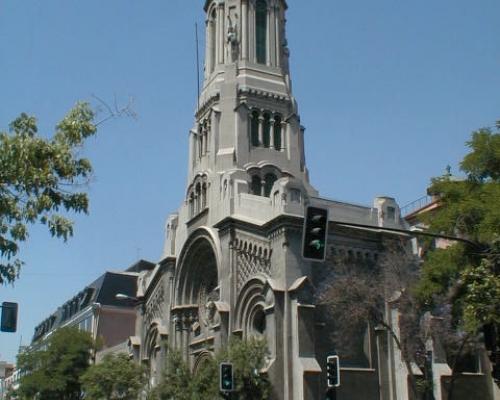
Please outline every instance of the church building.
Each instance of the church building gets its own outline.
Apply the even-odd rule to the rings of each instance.
[[[332,266],[331,255],[343,254],[354,259],[376,260],[382,250],[382,240],[391,234],[381,228],[404,228],[398,205],[391,197],[377,197],[369,207],[323,199],[310,183],[304,149],[306,135],[292,91],[286,30],[287,1],[283,0],[206,0],[206,42],[203,86],[200,94],[193,127],[189,132],[189,154],[188,177],[182,204],[167,220],[165,242],[162,259],[153,270],[142,273],[138,283],[137,297],[145,302],[134,336],[130,338],[129,344],[135,357],[150,366],[152,385],[158,381],[168,348],[179,349],[191,369],[195,371],[233,336],[265,338],[269,351],[266,372],[272,383],[272,398],[281,400],[320,399],[326,390],[326,357],[334,348],[320,308],[316,303],[316,292],[326,271]],[[400,359],[395,355],[387,332],[368,329],[362,334],[357,357],[342,358],[342,383],[338,391],[338,399],[408,399],[407,375]],[[308,204],[328,208],[330,218],[326,263],[307,261],[301,256],[302,230],[305,208]]]

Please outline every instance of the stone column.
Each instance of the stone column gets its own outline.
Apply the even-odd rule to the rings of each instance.
[[[275,144],[274,141],[274,126],[275,122],[274,117],[271,117],[269,122],[270,124],[270,146],[268,146],[272,149],[274,149]]]
[[[242,6],[241,29],[241,57],[244,61],[248,59],[248,0],[242,0]]]
[[[259,146],[263,146],[264,141],[263,140],[263,127],[264,117],[261,115],[259,115],[258,118],[259,123],[258,128],[258,134]]]
[[[267,7],[267,14],[266,12],[267,17],[266,30],[267,30],[266,35],[266,53],[267,51],[266,58],[266,65],[269,66],[272,64],[271,59],[271,53],[272,55],[271,46],[271,42],[272,44],[271,37],[271,22],[272,20],[271,15],[271,11],[269,5]]]
[[[181,348],[182,343],[181,342],[181,331],[182,331],[180,318],[178,313],[177,312],[174,316],[173,325],[174,323],[174,344],[177,349]]]
[[[286,142],[285,144],[286,135],[287,125],[286,121],[282,120],[281,123],[281,151],[284,151],[287,146]]]
[[[249,12],[249,37],[248,35],[249,41],[249,60],[253,63],[257,62],[256,61],[255,40],[256,31],[255,33],[255,8],[252,8]]]
[[[215,39],[213,43],[214,44],[214,48],[213,52],[214,58],[212,66],[212,70],[214,70],[218,62],[219,54],[218,48],[219,38],[219,26],[220,24],[218,6],[216,9],[215,16],[214,29],[213,33],[215,37]]]
[[[188,324],[188,318],[183,310],[182,315],[182,325],[181,329],[182,341],[183,354],[183,358],[186,363],[189,363],[189,355]]]
[[[203,138],[204,136],[203,143],[203,154],[205,155],[207,154],[208,144],[208,127],[207,123],[205,123],[203,129]]]
[[[282,32],[280,24],[281,19],[279,6],[276,6],[275,17],[275,38],[276,44],[275,42],[276,62],[276,67],[281,67],[281,51],[282,43],[281,32]]]

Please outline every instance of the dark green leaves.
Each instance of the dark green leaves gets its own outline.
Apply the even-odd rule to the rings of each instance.
[[[0,132],[0,284],[13,282],[17,278],[22,261],[16,258],[19,251],[19,243],[28,239],[28,225],[39,222],[46,225],[52,235],[67,240],[73,233],[73,222],[67,217],[70,212],[87,213],[89,204],[87,194],[80,189],[88,184],[92,171],[91,162],[79,154],[86,138],[97,133],[93,112],[87,103],[78,103],[57,126],[55,135],[49,139],[37,135],[38,130],[35,117],[23,113],[10,124],[10,133]]]
[[[81,388],[80,377],[88,368],[91,353],[94,349],[94,343],[89,333],[81,331],[74,328],[62,328],[56,331],[51,335],[46,344],[46,349],[26,352],[18,355],[18,367],[26,374],[22,375],[17,393],[20,399],[60,400],[81,398]]]
[[[145,368],[131,360],[126,354],[107,354],[100,363],[93,365],[85,372],[81,378],[85,395],[85,399],[90,400],[136,400],[147,379]]]
[[[219,363],[224,362],[229,362],[233,365],[234,387],[233,397],[243,400],[261,400],[268,399],[270,395],[270,382],[262,371],[266,364],[267,347],[265,341],[251,338],[247,340],[234,339],[230,341],[229,346],[212,357],[207,357],[197,369],[195,373],[191,373],[180,354],[174,350],[169,350],[166,366],[163,371],[162,378],[159,384],[152,392],[150,398],[154,400],[173,399],[182,400],[219,399]]]
[[[460,165],[461,169],[468,174],[469,178],[480,181],[484,181],[486,179],[490,179],[497,182],[500,178],[500,134],[493,134],[491,129],[483,129],[473,132],[471,140],[467,142],[467,146],[471,148],[472,152],[465,156]]]
[[[433,179],[429,191],[439,197],[440,207],[428,215],[426,221],[431,231],[464,238],[476,244],[467,246],[451,243],[446,247],[429,252],[423,266],[422,277],[417,289],[420,299],[429,304],[434,296],[447,296],[453,305],[458,324],[470,332],[476,332],[483,324],[499,322],[500,285],[499,268],[500,194],[500,133],[487,129],[482,129],[472,133],[471,139],[467,144],[471,149],[460,164],[461,170],[466,173],[466,178],[459,180],[448,175]]]

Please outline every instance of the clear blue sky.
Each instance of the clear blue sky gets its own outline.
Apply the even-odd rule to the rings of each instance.
[[[35,325],[107,269],[120,271],[141,258],[157,261],[162,251],[165,217],[178,207],[184,194],[187,162],[187,132],[192,126],[196,98],[194,24],[204,27],[203,0],[43,0],[3,0],[0,9],[0,130],[6,130],[9,123],[22,111],[37,115],[41,133],[50,135],[55,124],[78,99],[92,101],[93,93],[113,104],[115,95],[121,104],[133,96],[138,119],[115,119],[101,126],[98,136],[88,142],[85,152],[94,163],[95,177],[90,187],[91,205],[90,216],[76,217],[75,236],[65,244],[52,238],[40,228],[33,229],[30,240],[21,250],[26,264],[15,287],[0,287],[0,300],[20,302],[19,334],[0,334],[0,359],[14,360],[19,342],[29,343]],[[293,86],[306,132],[306,156],[312,182],[323,196],[370,205],[375,195],[392,195],[403,205],[423,195],[431,177],[442,174],[448,163],[455,169],[466,150],[464,144],[473,128],[492,125],[500,116],[500,2],[496,0],[425,0],[413,2],[389,0],[289,0],[288,27]]]

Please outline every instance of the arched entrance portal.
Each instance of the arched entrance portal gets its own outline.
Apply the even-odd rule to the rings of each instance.
[[[214,244],[210,236],[199,230],[187,242],[179,260],[179,265],[176,276],[175,305],[172,311],[175,324],[175,347],[179,349],[187,361],[193,366],[192,356],[202,351],[213,351],[213,331],[211,333],[213,312],[212,303],[219,300],[219,279],[217,258]]]

